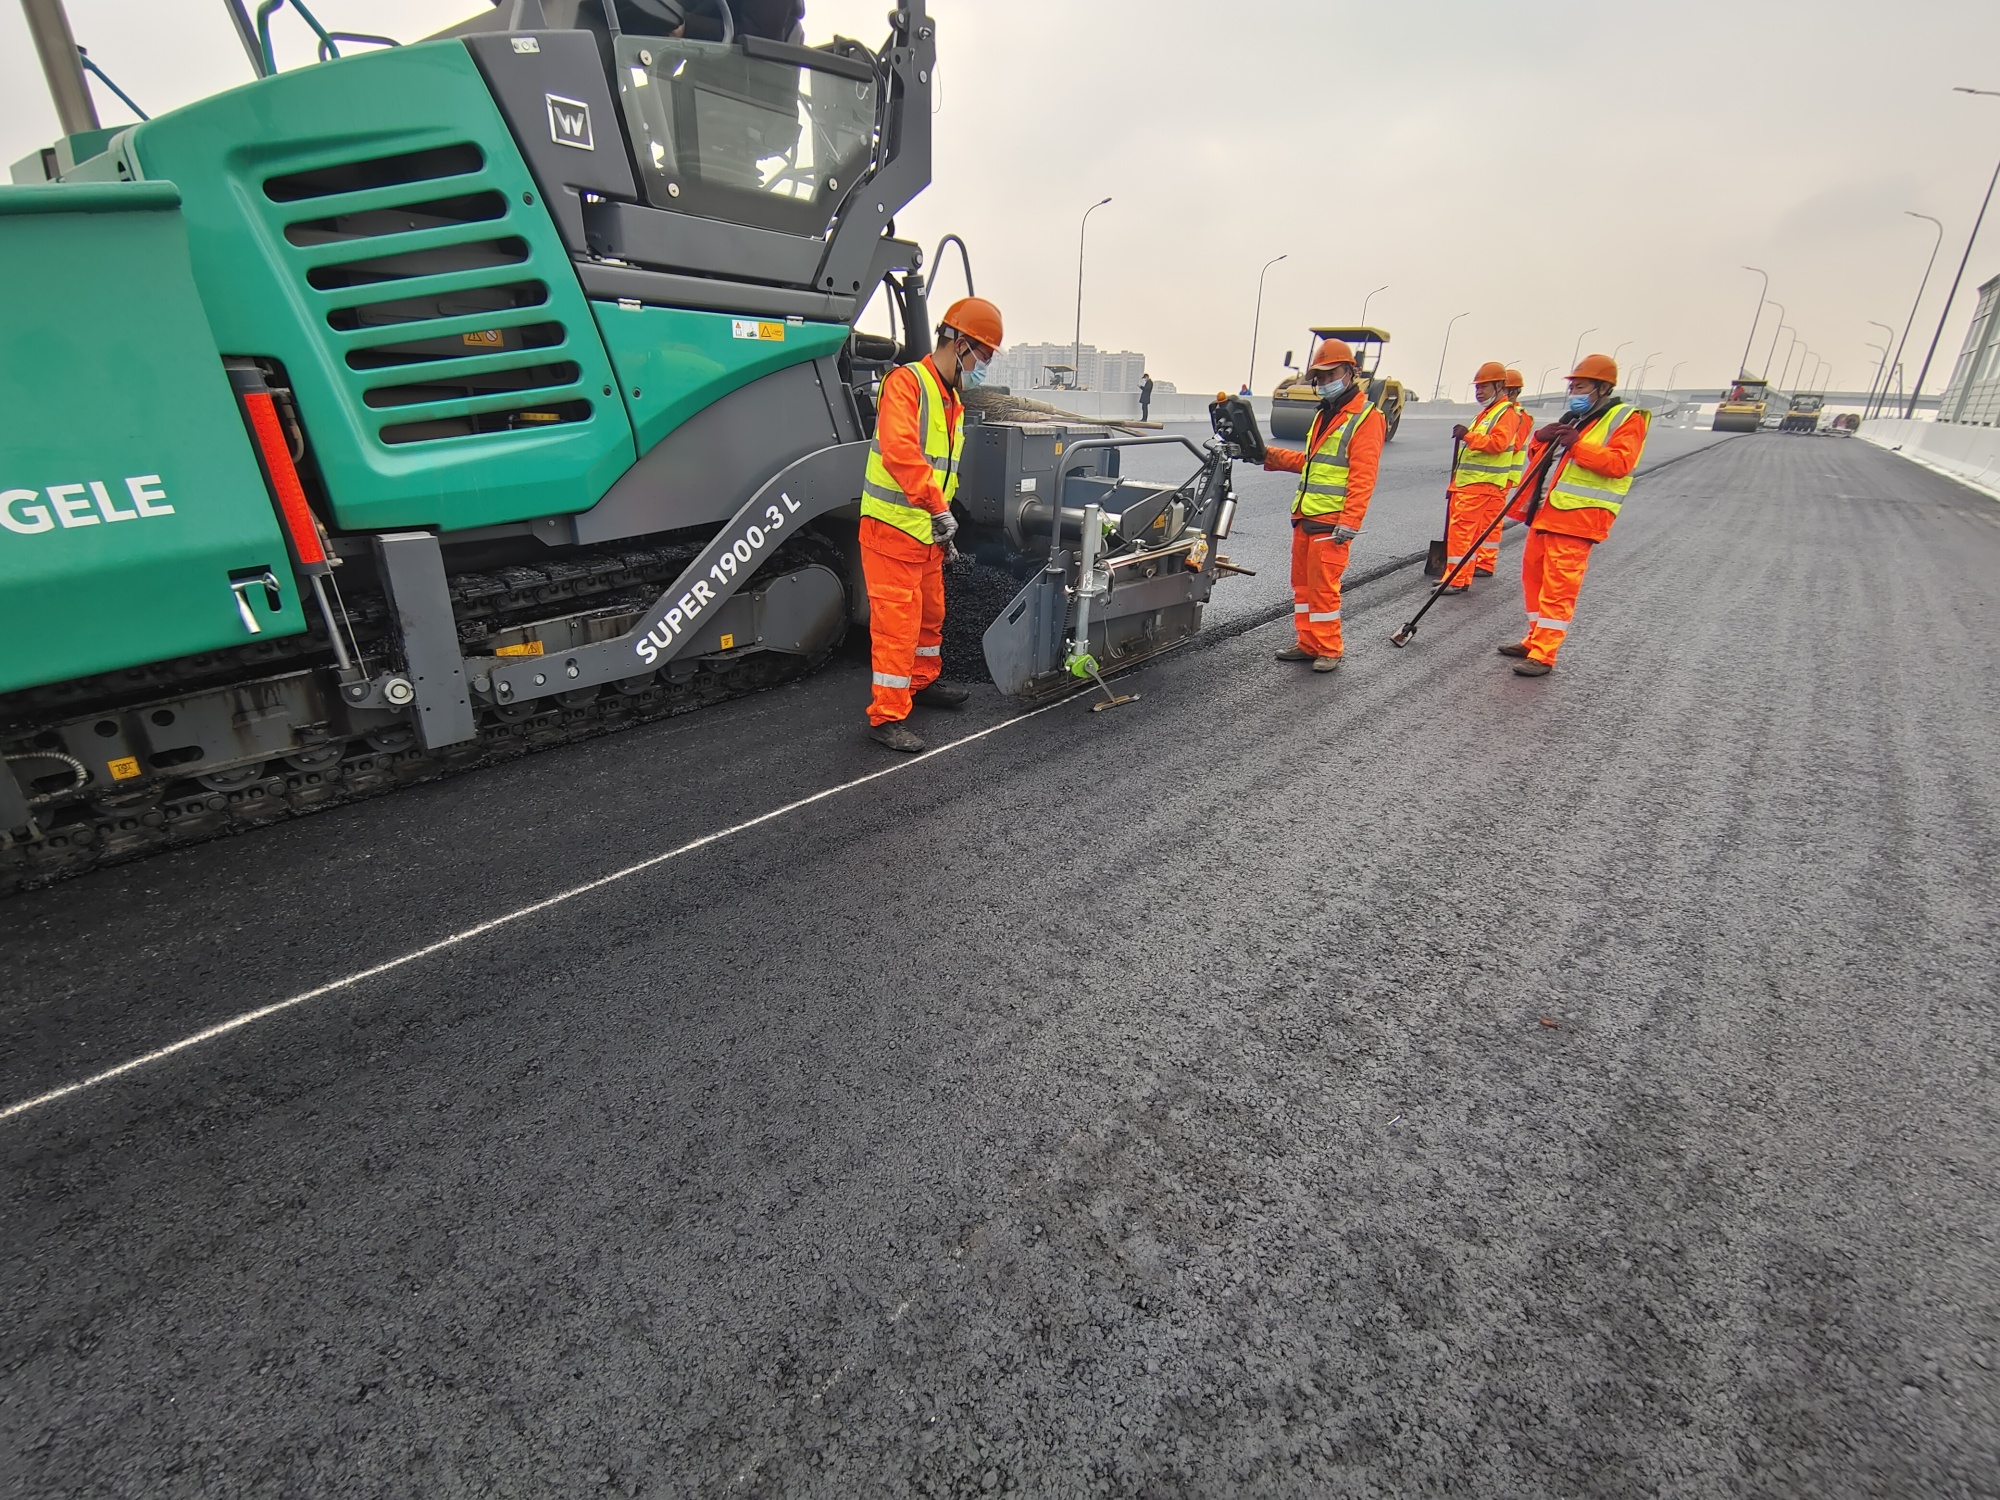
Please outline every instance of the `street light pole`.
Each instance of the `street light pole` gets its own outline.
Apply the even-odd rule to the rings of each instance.
[[[1443,348],[1441,352],[1439,369],[1433,397],[1434,402],[1441,400],[1442,377],[1449,346],[1450,339],[1455,323],[1463,317],[1469,315],[1469,309],[1453,317],[1448,323]]]
[[[1256,303],[1256,311],[1253,320],[1253,336],[1250,357],[1249,375],[1246,384],[1254,393],[1255,389],[1254,371],[1261,320],[1261,303],[1264,290],[1265,277],[1272,266],[1287,258],[1287,254],[1281,254],[1266,263],[1260,273]]]
[[[1887,369],[1890,348],[1895,341],[1895,331],[1892,325],[1873,320],[1867,320],[1870,325],[1883,328],[1885,333],[1885,342],[1882,347],[1882,355],[1864,401],[1864,416],[1873,405],[1876,389]],[[1871,344],[1867,347],[1877,347]]]
[[[1108,196],[1085,210],[1080,224],[1076,311],[1075,339],[1073,348],[1072,377],[1077,389],[1081,389],[1080,353],[1081,341],[1081,316],[1084,280],[1084,246],[1088,220],[1091,214],[1113,200]]]
[[[1811,352],[1795,335],[1788,349],[1788,353],[1779,385],[1780,390],[1789,394],[1791,390],[1791,377],[1793,361],[1801,354]],[[1803,360],[1799,361],[1803,367]]]
[[[1641,390],[1645,389],[1643,383],[1645,375],[1650,369],[1652,363],[1662,351],[1654,351],[1646,357],[1639,369],[1639,379],[1636,389]]]
[[[1913,416],[1916,404],[1920,398],[1924,382],[1942,336],[1946,320],[1971,254],[1996,185],[2000,185],[2000,161],[1996,161],[1994,172],[1969,236],[1964,254],[1945,301],[1934,337],[1912,388],[1905,414],[1906,420]],[[2000,91],[1956,87],[1953,91],[1987,97],[2000,97]]]
[[[1374,289],[1365,297],[1360,321],[1363,326],[1367,326],[1367,311],[1369,302],[1372,301],[1372,297],[1381,291],[1389,289],[1387,284]]]
[[[1775,347],[1778,335],[1789,332],[1793,336],[1787,347],[1786,366],[1789,366],[1790,359],[1797,342],[1797,334],[1788,325],[1781,323],[1774,334],[1771,351],[1767,358],[1764,377],[1768,383],[1769,372],[1772,359],[1775,355]],[[1781,390],[1783,386],[1782,373],[1778,385]]]
[[[1739,364],[1739,379],[1747,377],[1747,364],[1761,312],[1766,300],[1768,291],[1768,274],[1759,268],[1746,266],[1740,268],[1758,273],[1763,279],[1757,306],[1746,342],[1744,353]]]
[[[1579,335],[1574,346],[1570,368],[1575,370],[1580,354],[1582,340],[1593,332],[1598,331],[1596,326],[1585,330]]]
[[[1686,361],[1677,362],[1672,368],[1666,388],[1669,395],[1675,388],[1679,369],[1683,367]]]
[[[1903,351],[1917,311],[1924,293],[1941,244],[1943,228],[1942,222],[1932,216],[1911,211],[1904,211],[1905,216],[1922,219],[1933,224],[1935,229],[1934,244],[1901,337],[1897,342],[1895,352],[1890,361],[1891,368],[1900,369]],[[1882,400],[1886,400],[1887,380],[1885,375]],[[1875,411],[1871,415],[1879,414],[1881,403],[1879,399]],[[1899,381],[1899,398],[1901,390]]]
[[[1778,308],[1780,316],[1780,323],[1774,330],[1772,341],[1761,369],[1760,378],[1767,382],[1775,355],[1775,348],[1779,334],[1784,331],[1786,311],[1783,304],[1774,301],[1770,304]]]
[[[1537,395],[1539,396],[1546,393],[1546,385],[1547,375],[1554,372],[1558,367],[1550,367],[1543,371],[1538,383]],[[1571,368],[1575,368],[1573,362]]]

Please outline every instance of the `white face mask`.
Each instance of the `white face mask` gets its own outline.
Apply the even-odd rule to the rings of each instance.
[[[969,350],[958,354],[959,375],[961,387],[968,390],[977,390],[985,384],[990,372],[991,359],[982,360]]]
[[[1352,387],[1349,378],[1343,375],[1330,375],[1315,388],[1322,399],[1336,399],[1344,395]]]

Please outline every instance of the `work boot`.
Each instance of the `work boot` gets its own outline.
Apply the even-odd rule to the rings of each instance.
[[[919,706],[948,709],[961,709],[969,699],[970,691],[966,687],[938,679],[913,694],[912,701]]]
[[[892,721],[871,727],[869,737],[878,743],[898,752],[909,754],[921,753],[927,749],[926,742],[908,727],[904,721]]]
[[[1497,646],[1497,653],[1504,657],[1517,658],[1526,658],[1529,649],[1524,643],[1510,643]]]
[[[1526,677],[1537,677],[1549,674],[1552,670],[1552,664],[1533,659],[1520,661],[1513,669],[1514,673]]]
[[[1315,660],[1315,653],[1295,644],[1279,650],[1274,653],[1275,659],[1287,662],[1302,662]]]
[[[1473,570],[1475,577],[1490,577],[1495,576],[1495,569],[1493,568],[1476,565]]]
[[[1446,588],[1442,591],[1445,596],[1456,596],[1463,595],[1469,592],[1470,584],[1459,584]]]
[[[1336,670],[1341,664],[1342,656],[1338,655],[1320,656],[1313,661],[1313,670],[1317,673],[1327,673]]]

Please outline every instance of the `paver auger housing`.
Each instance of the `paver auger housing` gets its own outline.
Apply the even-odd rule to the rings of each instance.
[[[1139,437],[1050,424],[977,424],[969,427],[960,504],[968,513],[978,555],[1046,558],[988,628],[982,644],[993,681],[1011,695],[1040,698],[1137,662],[1195,635],[1219,568],[1229,567],[1215,546],[1229,534],[1236,504],[1231,485],[1233,451],[1218,438],[1199,445],[1183,436]],[[1125,478],[1117,470],[1121,453],[1139,447],[1183,447],[1195,461],[1193,473],[1177,484],[1144,483]]]
[[[322,38],[320,64],[276,72],[260,26],[295,15],[226,4],[258,74],[253,82],[125,129],[99,129],[58,0],[28,0],[65,133],[0,187],[0,410],[0,890],[767,686],[820,664],[866,611],[857,551],[858,503],[882,374],[928,351],[932,323],[920,247],[894,235],[893,217],[929,183],[936,37],[923,0],[900,4],[883,45],[673,38],[672,1],[514,0],[431,41],[337,55],[355,39]],[[971,483],[961,507],[1020,572],[1050,555],[1049,535]],[[1094,450],[1067,483],[1116,482],[1112,450]],[[896,337],[857,331],[863,309],[886,299]],[[990,423],[977,449],[1051,441]]]

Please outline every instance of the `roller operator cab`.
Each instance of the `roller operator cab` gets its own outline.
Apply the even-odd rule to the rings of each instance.
[[[731,35],[723,7],[675,38],[672,1],[516,0],[428,42],[375,48],[281,73],[234,0],[256,79],[129,129],[78,131],[18,166],[0,196],[0,285],[34,291],[0,305],[0,397],[12,415],[0,453],[0,891],[767,686],[821,664],[866,612],[855,539],[880,377],[930,348],[923,254],[893,233],[893,217],[929,183],[936,37],[923,0],[902,3],[879,47]],[[986,552],[1024,575],[1080,561],[1069,551],[993,502]],[[1116,478],[1116,448],[1086,449],[1052,484]],[[855,330],[870,303],[886,303],[895,338]],[[1204,600],[1213,568],[1183,570]]]
[[[1385,376],[1381,370],[1384,348],[1391,338],[1387,331],[1367,326],[1328,326],[1311,328],[1305,362],[1295,367],[1288,352],[1286,374],[1273,392],[1270,425],[1273,437],[1289,441],[1305,440],[1320,400],[1307,374],[1319,345],[1329,339],[1339,339],[1352,347],[1358,362],[1357,378],[1367,384],[1369,399],[1381,408],[1385,421],[1385,441],[1395,437],[1407,398],[1405,388],[1398,379]]]
[[[1825,398],[1817,393],[1796,393],[1790,398],[1786,413],[1780,423],[1780,431],[1787,433],[1814,434],[1818,432]]]
[[[1763,426],[1768,406],[1768,383],[1764,380],[1741,376],[1727,391],[1723,392],[1712,423],[1712,431],[1755,432]]]

